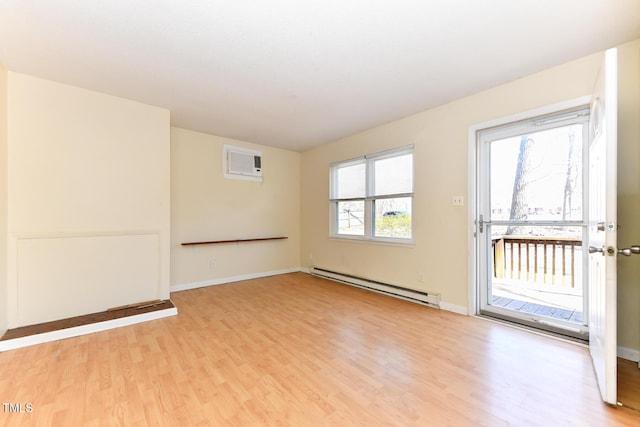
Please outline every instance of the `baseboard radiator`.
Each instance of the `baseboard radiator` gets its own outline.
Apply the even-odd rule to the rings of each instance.
[[[310,274],[314,275],[332,280],[349,285],[381,293],[436,308],[440,308],[440,294],[429,292],[418,291],[369,279],[341,273],[317,267],[311,267]]]

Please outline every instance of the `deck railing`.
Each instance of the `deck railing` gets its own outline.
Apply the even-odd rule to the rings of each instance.
[[[582,243],[580,239],[570,238],[557,238],[510,236],[501,236],[492,239],[492,255],[493,277],[499,279],[508,279],[539,283],[545,285],[568,287],[574,288],[579,284],[576,280],[576,276],[581,274],[581,255]]]

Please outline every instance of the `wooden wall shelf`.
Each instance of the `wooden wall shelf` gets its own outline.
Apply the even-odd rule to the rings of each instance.
[[[218,244],[233,243],[252,242],[263,241],[289,239],[287,237],[270,237],[266,238],[259,238],[243,239],[221,240],[212,241],[192,242],[181,243],[182,246],[205,245],[206,244]]]

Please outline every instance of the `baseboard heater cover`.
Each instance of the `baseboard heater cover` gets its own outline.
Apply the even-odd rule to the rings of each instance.
[[[310,274],[329,279],[346,284],[381,293],[440,309],[440,294],[429,292],[425,292],[414,290],[369,279],[332,271],[317,267],[311,267]]]

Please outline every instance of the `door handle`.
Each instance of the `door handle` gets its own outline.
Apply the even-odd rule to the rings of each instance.
[[[478,223],[479,227],[479,231],[481,234],[484,230],[484,226],[485,224],[489,224],[492,222],[490,221],[486,221],[483,219],[483,215],[481,214],[479,217]]]
[[[588,248],[588,252],[591,254],[596,253],[600,253],[604,254],[604,246],[600,247],[590,246]]]
[[[617,253],[625,256],[629,256],[633,254],[640,254],[640,245],[634,245],[629,248],[617,249]]]

